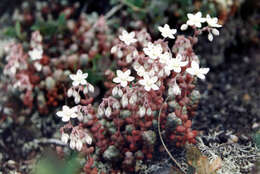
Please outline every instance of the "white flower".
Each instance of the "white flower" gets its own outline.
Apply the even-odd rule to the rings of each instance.
[[[69,107],[65,105],[62,107],[62,111],[59,111],[55,114],[59,117],[62,117],[62,121],[65,122],[69,121],[71,117],[72,118],[76,118],[78,116],[75,112],[77,111],[75,107],[73,108],[69,108]]]
[[[158,78],[156,76],[152,77],[150,77],[146,74],[144,77],[144,79],[139,80],[139,83],[145,87],[143,88],[147,91],[150,91],[151,89],[156,90],[160,89],[159,88],[155,83],[157,82]]]
[[[166,67],[166,69],[173,70],[175,71],[173,72],[180,73],[181,71],[181,67],[183,67],[187,65],[189,63],[186,61],[182,61],[182,57],[179,53],[176,58],[174,58],[170,59]]]
[[[169,25],[167,24],[166,23],[163,27],[159,26],[158,28],[161,33],[161,34],[164,38],[168,38],[167,37],[172,39],[176,38],[174,36],[175,33],[176,35],[177,30],[175,29],[170,29]]]
[[[81,84],[82,85],[86,85],[87,83],[87,81],[85,80],[88,76],[88,73],[81,73],[83,72],[79,69],[76,74],[72,74],[69,76],[73,81],[72,85],[75,86],[77,86]]]
[[[203,80],[205,79],[205,75],[209,72],[209,68],[199,68],[199,64],[197,62],[193,61],[192,60],[191,67],[186,69],[186,70],[189,74],[194,75]]]
[[[92,137],[87,134],[86,134],[85,138],[85,142],[90,145],[91,143],[92,145]]]
[[[200,12],[198,12],[195,14],[188,13],[187,15],[188,17],[188,21],[186,23],[187,25],[192,26],[196,26],[197,28],[201,28],[202,25],[200,24],[203,23],[207,20],[204,18],[202,18],[202,13]]]
[[[61,141],[65,144],[67,144],[67,143],[69,139],[69,135],[65,133],[62,133],[61,137]]]
[[[129,33],[125,30],[123,30],[122,35],[119,36],[119,39],[125,43],[127,45],[131,45],[129,44],[134,43],[138,40],[134,38],[135,36],[135,32],[131,32]]]
[[[171,54],[169,52],[165,52],[165,53],[160,55],[160,57],[159,62],[163,64],[167,64],[169,61],[171,57]]]
[[[218,18],[217,17],[211,18],[209,14],[207,14],[206,19],[206,21],[209,27],[213,27],[218,28],[223,26],[219,24],[218,23]]]
[[[160,44],[157,44],[155,45],[150,42],[149,42],[146,48],[143,48],[144,53],[152,59],[154,59],[154,60],[161,56],[163,50]]]
[[[43,51],[44,50],[35,48],[27,53],[29,54],[29,55],[32,60],[38,60],[42,58]]]
[[[128,82],[133,81],[134,79],[134,77],[130,76],[131,71],[129,70],[128,70],[124,72],[120,70],[117,70],[116,72],[117,74],[117,78],[116,76],[113,80],[113,82],[117,83],[121,83],[119,84],[123,87],[126,87]]]

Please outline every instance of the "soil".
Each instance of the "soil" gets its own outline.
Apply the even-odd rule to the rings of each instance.
[[[201,98],[197,115],[193,127],[199,130],[207,131],[213,129],[228,131],[232,131],[238,134],[249,134],[253,131],[252,127],[254,123],[259,123],[260,119],[260,95],[259,58],[259,47],[249,53],[242,55],[235,52],[230,52],[228,56],[222,64],[216,67],[211,67],[211,69],[207,76],[207,80],[204,82],[200,82],[199,87],[201,94]]]

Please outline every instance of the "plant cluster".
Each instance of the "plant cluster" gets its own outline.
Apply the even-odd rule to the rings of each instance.
[[[198,43],[199,35],[206,33],[210,42],[219,34],[219,29],[226,20],[228,15],[233,15],[242,1],[204,0],[167,0],[163,1],[153,0],[111,0],[111,4],[115,5],[105,16],[99,16],[94,13],[90,15],[84,13],[86,6],[81,8],[78,2],[70,6],[67,0],[57,1],[50,1],[32,3],[24,1],[20,9],[15,10],[11,21],[16,23],[14,27],[5,27],[4,34],[18,40],[4,40],[0,42],[0,58],[4,57],[4,63],[0,65],[1,74],[0,94],[5,96],[0,98],[1,122],[5,121],[8,124],[1,124],[0,131],[9,129],[11,122],[9,116],[16,117],[21,116],[15,122],[25,123],[22,116],[31,115],[31,121],[35,123],[32,118],[36,115],[51,115],[54,111],[58,117],[52,120],[60,120],[66,124],[60,129],[61,140],[52,139],[51,143],[58,145],[67,145],[73,150],[79,152],[79,156],[84,158],[83,172],[87,174],[124,173],[140,173],[147,161],[152,159],[161,143],[169,155],[168,145],[179,148],[189,144],[195,144],[198,131],[193,129],[192,120],[196,113],[200,93],[196,88],[197,80],[204,80],[210,68],[201,68],[202,64],[194,50],[194,45]],[[256,148],[252,146],[226,146],[213,144],[205,145],[201,139],[197,148],[186,148],[189,168],[195,168],[197,173],[239,173],[243,170],[251,170],[256,157],[255,153]],[[44,173],[50,168],[54,173],[75,172],[81,167],[75,157],[67,163],[74,163],[74,167],[60,167],[45,161],[39,162],[40,170]],[[32,148],[36,149],[42,141],[36,140],[28,143],[21,142],[10,145],[10,149],[19,147],[22,143],[22,156],[26,156]],[[115,38],[112,29],[117,25],[109,26],[111,22],[115,23],[119,18],[119,26],[135,29],[131,33],[119,27],[119,37]],[[172,25],[184,23],[179,29],[192,35],[187,36],[179,34],[179,30],[171,28],[167,23]],[[154,41],[149,33],[159,32],[163,38]],[[232,20],[231,28],[243,28],[239,21]],[[224,53],[223,41],[219,41],[221,49],[213,48],[214,52]],[[224,38],[232,43],[236,34],[233,29],[231,35]],[[53,131],[48,124],[47,128],[43,126],[43,132],[47,130],[53,135]],[[184,170],[174,158],[170,156],[180,170]],[[62,148],[57,147],[58,153],[65,156]],[[67,162],[61,160],[60,165],[66,166]],[[22,113],[15,113],[17,108],[22,109]],[[110,18],[119,11],[118,17]],[[219,18],[213,18],[216,14],[220,14]],[[188,12],[203,11],[192,14]],[[2,142],[11,142],[11,139]],[[213,57],[210,52],[211,62]],[[18,137],[12,135],[12,139]]]
[[[17,90],[19,92],[18,96],[27,110],[27,114],[33,113],[36,108],[40,114],[48,114],[56,108],[64,103],[66,92],[69,88],[67,79],[68,75],[79,69],[87,70],[89,74],[89,80],[95,84],[102,82],[102,73],[106,68],[110,66],[110,51],[113,35],[108,26],[104,17],[93,16],[82,13],[76,21],[73,16],[78,7],[76,3],[74,6],[68,6],[58,3],[54,3],[49,7],[45,2],[36,2],[36,12],[32,11],[33,7],[23,6],[24,11],[21,13],[15,11],[16,17],[20,19],[15,28],[14,36],[19,35],[24,37],[17,37],[23,40],[23,45],[14,40],[7,42],[3,45],[5,49],[3,54],[6,54],[5,59],[6,63],[3,68],[3,75],[2,79],[3,83],[1,87],[4,92],[10,92],[15,95]],[[12,100],[6,99],[5,107],[10,107],[12,110]],[[28,45],[25,37],[32,30],[31,38]],[[106,62],[102,67],[97,63],[104,60]],[[73,92],[76,104],[78,95]],[[13,32],[7,29],[5,34],[12,34]]]
[[[198,134],[196,130],[192,130],[192,118],[195,114],[196,109],[199,97],[199,93],[196,89],[196,79],[204,80],[210,68],[200,68],[199,64],[199,60],[192,47],[197,43],[198,35],[205,31],[218,35],[218,31],[216,28],[220,27],[217,18],[212,18],[208,15],[205,19],[200,12],[194,14],[188,14],[189,20],[181,27],[182,31],[190,26],[195,30],[192,36],[176,35],[177,29],[171,29],[168,24],[158,27],[164,39],[153,41],[145,29],[128,33],[126,30],[122,30],[119,39],[115,40],[111,52],[116,59],[118,68],[115,73],[109,69],[105,73],[106,79],[105,86],[108,88],[102,101],[96,106],[90,98],[90,94],[94,92],[91,84],[86,81],[88,74],[79,69],[76,74],[70,75],[73,87],[67,91],[69,97],[76,91],[79,95],[75,106],[64,105],[61,111],[57,112],[57,116],[61,117],[62,121],[66,123],[61,129],[61,138],[64,143],[68,143],[71,149],[75,149],[86,155],[87,161],[84,167],[85,173],[105,173],[138,172],[136,166],[139,162],[152,159],[155,148],[159,138],[167,139],[166,143],[174,144],[178,147],[185,145],[187,143],[196,143],[195,138]],[[167,39],[175,39],[176,36],[176,41],[172,47],[169,46]],[[208,39],[212,41],[213,37]]]

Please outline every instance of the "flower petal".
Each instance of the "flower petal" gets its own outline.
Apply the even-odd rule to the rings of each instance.
[[[62,118],[63,123],[64,122],[68,122],[70,119],[70,115],[69,117],[66,113]]]
[[[128,70],[124,72],[125,77],[126,76],[128,76],[132,73],[131,72],[128,68]]]
[[[197,77],[203,80],[205,79],[205,75],[203,74],[197,74]]]
[[[179,67],[175,67],[173,68],[174,72],[179,73],[181,72],[181,68]]]
[[[126,87],[127,85],[127,81],[121,81],[120,85],[123,87]]]
[[[146,91],[150,91],[151,89],[151,87],[149,86],[144,86],[144,88]]]
[[[187,67],[186,72],[192,75],[194,75],[195,74],[194,69],[190,68],[188,68]]]
[[[64,113],[61,111],[59,111],[55,114],[59,117],[63,117]]]
[[[119,77],[115,77],[114,79],[113,77],[113,82],[118,83],[120,83],[121,79]]]
[[[124,73],[120,70],[117,70],[116,73],[118,77],[121,77],[123,74]]]
[[[82,75],[83,74],[81,70],[79,68],[77,71],[77,75]]]
[[[199,72],[203,74],[207,74],[208,73],[210,69],[208,68],[200,68]]]
[[[153,84],[152,87],[153,90],[158,90],[159,88],[157,85]]]
[[[134,77],[133,76],[129,76],[127,79],[127,81],[133,81],[134,79]]]

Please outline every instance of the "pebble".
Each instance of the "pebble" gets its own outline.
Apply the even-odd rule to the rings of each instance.
[[[247,103],[251,100],[251,96],[250,95],[246,93],[245,95],[244,93],[243,100],[243,101]]]
[[[239,139],[236,135],[230,135],[228,141],[230,143],[237,143]]]

